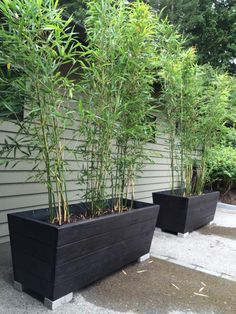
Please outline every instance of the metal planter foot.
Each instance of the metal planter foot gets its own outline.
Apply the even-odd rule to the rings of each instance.
[[[148,253],[138,258],[138,262],[141,263],[149,259],[150,257],[150,253]]]
[[[44,306],[51,310],[53,310],[57,308],[62,305],[71,301],[73,297],[73,293],[72,292],[58,299],[53,301],[47,298],[44,298]]]

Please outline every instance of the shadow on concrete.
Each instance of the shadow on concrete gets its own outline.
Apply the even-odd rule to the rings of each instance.
[[[236,240],[236,228],[219,226],[212,224],[214,225],[204,227],[200,229],[196,230],[200,233],[204,235],[214,235],[222,237],[227,238],[234,240]]]
[[[236,282],[230,281],[193,270],[161,260],[152,257],[150,260],[140,264],[135,263],[92,285],[82,290],[75,293],[73,301],[57,310],[57,313],[118,313],[127,313],[154,314],[159,313],[163,314],[176,313],[196,313],[201,314],[206,313],[223,314],[221,313],[236,314],[236,304],[235,300],[236,290]],[[35,298],[31,298],[28,294],[15,291],[12,286],[12,271],[10,265],[10,254],[9,245],[0,245],[0,313],[6,312],[14,314],[25,313],[50,313]]]
[[[12,265],[11,258],[10,245],[9,243],[5,243],[0,245],[0,269],[2,269],[1,273],[2,273],[1,279],[8,284],[12,284],[13,282]]]
[[[115,274],[110,276],[94,285],[89,287],[81,292],[82,296],[89,302],[104,308],[125,313],[129,311],[136,313],[160,313],[165,314],[173,312],[180,313],[228,313],[226,314],[236,313],[236,305],[235,301],[236,289],[236,283],[206,274],[164,261],[152,258],[151,262],[146,262],[140,265],[134,264]]]

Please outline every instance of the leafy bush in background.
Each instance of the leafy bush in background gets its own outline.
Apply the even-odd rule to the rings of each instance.
[[[225,130],[225,134],[223,134],[222,145],[226,147],[231,147],[235,149],[236,149],[236,129],[234,128],[230,128],[226,127]]]
[[[228,192],[236,183],[236,150],[232,147],[218,147],[211,150],[207,160],[208,174],[208,182],[214,189],[218,189],[223,192]]]
[[[87,10],[87,2],[89,1],[83,0],[60,0],[59,3],[61,6],[65,7],[66,12],[69,14],[73,14],[73,15],[77,22],[84,24],[84,22]]]
[[[180,33],[188,37],[186,44],[187,47],[192,46],[196,47],[198,54],[198,60],[200,64],[209,64],[216,68],[222,68],[227,70],[232,74],[236,74],[236,63],[232,61],[235,59],[236,47],[235,43],[236,37],[236,5],[235,0],[190,0],[180,0],[176,1],[170,0],[145,0],[159,12],[162,10],[162,15],[164,18],[168,16],[171,23],[179,28]]]

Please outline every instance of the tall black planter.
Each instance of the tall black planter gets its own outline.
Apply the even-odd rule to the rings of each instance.
[[[113,214],[97,218],[59,226],[47,223],[48,213],[47,209],[12,214],[8,215],[15,285],[19,289],[30,289],[43,297],[46,305],[52,309],[64,302],[70,300],[73,292],[111,273],[149,253],[151,243],[160,206],[134,201],[134,210],[118,214]],[[71,206],[71,212],[79,212],[84,205]]]
[[[213,221],[219,196],[219,192],[211,192],[197,196],[184,197],[178,195],[178,190],[175,190],[173,195],[171,191],[157,192],[153,193],[153,202],[160,205],[160,212],[158,216],[157,223],[157,227],[161,228],[164,231],[170,232],[178,234],[185,234],[192,231]]]

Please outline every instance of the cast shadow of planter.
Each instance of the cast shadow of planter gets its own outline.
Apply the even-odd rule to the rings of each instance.
[[[213,235],[222,237],[234,240],[236,240],[236,228],[228,227],[218,226],[213,224],[213,225],[209,227],[209,226],[199,229],[198,228],[198,232],[204,235]]]

